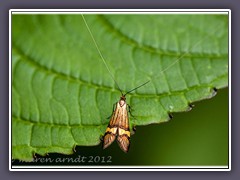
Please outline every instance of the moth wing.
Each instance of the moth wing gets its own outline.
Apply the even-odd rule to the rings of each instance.
[[[117,141],[120,148],[126,153],[127,153],[129,149],[130,143],[129,137],[125,134],[124,135],[120,135],[117,137]]]
[[[109,146],[113,143],[116,138],[116,135],[115,135],[111,133],[106,133],[103,140],[103,149],[107,148]]]

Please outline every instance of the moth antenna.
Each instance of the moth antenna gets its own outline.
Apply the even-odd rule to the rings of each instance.
[[[112,73],[110,70],[110,69],[105,60],[101,52],[95,39],[88,25],[86,20],[85,19],[84,15],[82,14],[81,13],[84,22],[88,30],[88,32],[89,32],[92,39],[99,54],[103,62],[111,77],[115,83],[118,89],[121,93],[123,95],[122,91],[119,86]]]
[[[131,92],[145,85],[151,81],[149,79],[148,81],[144,83],[133,89],[124,94],[123,96],[125,96]]]
[[[186,52],[181,55],[180,56],[180,57],[175,60],[168,66],[166,68],[159,72],[159,75],[158,75],[152,78],[155,79],[161,76],[162,73],[166,71],[181,60],[183,57],[187,55],[190,51],[191,50],[196,47],[203,41],[208,38],[209,38],[210,35],[216,33],[220,28],[215,28],[216,26],[214,26],[213,28],[214,30],[208,35],[207,35],[203,38],[198,41],[192,46],[186,51],[188,52]],[[220,22],[217,26],[218,27],[219,27]]]

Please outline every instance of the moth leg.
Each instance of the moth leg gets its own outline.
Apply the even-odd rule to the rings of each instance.
[[[131,112],[132,110],[131,106],[127,104],[127,109],[131,117],[133,117],[135,120],[136,118],[134,115],[133,116]]]
[[[74,144],[73,148],[73,152],[76,153],[76,144]]]
[[[103,141],[104,137],[104,135],[100,135],[100,138],[99,138],[101,142]]]
[[[111,118],[113,113],[114,113],[116,106],[117,103],[114,103],[113,106],[112,114],[108,117],[106,118],[109,119]]]
[[[134,125],[132,129],[135,134],[136,131],[136,126]]]
[[[117,103],[115,103],[114,102],[113,107],[112,113],[115,111]]]
[[[136,126],[134,124],[132,128],[131,127],[130,135],[134,135],[136,131]]]
[[[131,114],[132,107],[131,109],[130,105],[127,104],[128,111],[131,116],[133,119],[137,120],[136,117]],[[131,133],[131,135],[135,134],[136,130],[136,127],[135,124],[132,128]]]

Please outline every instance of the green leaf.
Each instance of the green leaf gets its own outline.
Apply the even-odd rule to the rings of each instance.
[[[12,15],[12,158],[26,160],[30,160],[35,152],[42,155],[52,152],[70,154],[75,145],[92,146],[100,143],[100,136],[104,134],[112,111],[112,105],[118,101],[121,94],[118,90],[104,64],[83,21],[81,15]],[[122,90],[126,92],[151,79],[151,82],[128,95],[127,102],[133,109],[132,113],[136,118],[130,118],[130,126],[165,122],[169,120],[169,113],[190,110],[189,104],[203,99],[210,98],[215,94],[214,88],[222,88],[228,86],[228,15],[84,15],[96,41],[114,77]]]

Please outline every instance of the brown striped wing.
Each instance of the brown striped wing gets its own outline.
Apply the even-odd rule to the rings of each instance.
[[[113,114],[109,123],[109,126],[107,126],[111,128],[116,127],[121,128],[127,130],[129,130],[129,122],[127,109],[127,105],[125,103],[125,105],[121,107],[118,102],[115,109],[115,110]]]
[[[119,103],[120,102],[118,102],[110,120],[109,124],[104,136],[103,143],[103,147],[104,149],[111,145],[116,138],[116,136],[118,136],[117,139],[119,146],[124,152],[128,152],[130,143],[130,139],[129,122],[127,109],[127,105],[125,104],[121,107]]]

